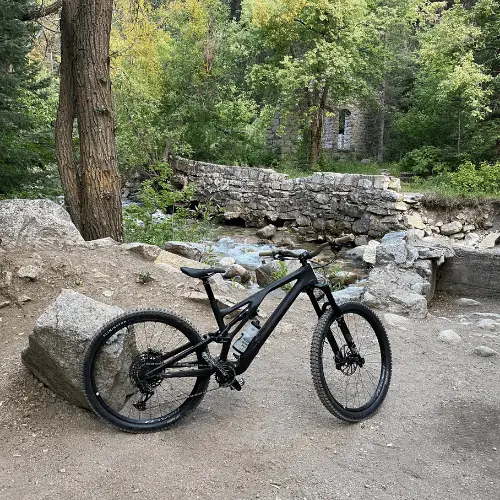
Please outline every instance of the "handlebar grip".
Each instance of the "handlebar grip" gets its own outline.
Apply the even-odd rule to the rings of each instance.
[[[341,245],[348,242],[354,241],[354,236],[353,234],[349,234],[335,239],[334,241],[337,245]]]
[[[271,256],[271,257],[275,255],[274,254],[273,251],[262,251],[261,253],[260,251],[258,255],[262,257]]]

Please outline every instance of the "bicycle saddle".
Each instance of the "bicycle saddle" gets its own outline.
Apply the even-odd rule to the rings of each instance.
[[[227,269],[221,268],[215,268],[197,269],[193,268],[181,267],[180,270],[185,274],[190,277],[202,279],[218,273],[225,273]]]

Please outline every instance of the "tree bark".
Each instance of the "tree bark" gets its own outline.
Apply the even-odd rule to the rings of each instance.
[[[384,158],[385,134],[385,128],[386,94],[386,87],[385,78],[383,78],[380,102],[379,130],[378,144],[377,153],[377,162],[382,163]]]
[[[72,49],[74,36],[73,29],[73,19],[77,17],[78,1],[66,1],[61,13],[61,50],[60,83],[59,104],[56,117],[55,132],[56,152],[61,182],[65,198],[66,206],[74,224],[81,231],[80,209],[81,187],[81,178],[73,152],[73,131],[76,109],[76,100],[74,82],[74,69],[73,64],[74,58]]]
[[[318,90],[314,90],[313,101],[315,105],[315,110],[311,120],[310,131],[310,139],[311,143],[310,148],[310,154],[309,161],[311,166],[317,165],[321,150],[321,145],[324,117],[324,113],[329,91],[329,86],[326,84],[321,94]]]
[[[109,46],[112,12],[112,0],[80,0],[78,14],[73,25],[75,48],[74,54],[77,71],[75,71],[76,106],[80,143],[81,181],[81,234],[86,239],[94,239],[110,236],[119,242],[123,237],[120,180],[117,164],[111,92]]]
[[[62,0],[56,0],[51,4],[47,6],[45,5],[41,5],[28,12],[23,16],[21,18],[22,21],[31,21],[39,19],[55,13],[61,8],[62,4]]]

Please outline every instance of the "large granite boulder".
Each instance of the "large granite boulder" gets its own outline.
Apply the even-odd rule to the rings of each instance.
[[[454,250],[449,244],[434,238],[418,238],[413,230],[406,231],[390,233],[384,236],[379,245],[373,246],[374,258],[374,266],[365,284],[365,290],[363,296],[363,302],[373,307],[383,309],[391,313],[402,314],[415,318],[424,318],[427,314],[427,305],[432,300],[436,286],[437,268],[454,255]]]
[[[196,261],[201,261],[206,249],[206,245],[198,243],[185,242],[177,241],[169,241],[165,243],[164,250],[184,257]]]
[[[29,248],[52,247],[62,247],[66,245],[85,245],[84,240],[73,223],[68,213],[59,205],[50,200],[44,199],[38,200],[16,199],[0,200],[0,239],[2,246],[6,248],[25,247]]]
[[[123,311],[119,308],[102,303],[68,289],[63,289],[54,303],[47,308],[37,321],[33,332],[29,338],[29,346],[22,354],[22,362],[36,377],[54,392],[77,406],[89,408],[82,386],[83,354],[90,340],[101,326]],[[136,353],[133,332],[108,346],[103,354],[107,357],[105,373],[101,373],[104,383],[103,389],[116,407],[125,402],[126,396],[134,392],[122,367],[130,366],[130,362]]]

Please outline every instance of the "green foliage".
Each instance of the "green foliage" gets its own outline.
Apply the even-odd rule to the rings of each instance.
[[[302,134],[302,141],[298,141],[299,151],[311,165],[316,164],[321,132],[319,118],[326,110],[327,102],[345,102],[363,90],[364,82],[361,76],[366,62],[364,47],[366,0],[352,0],[348,3],[335,0],[319,0],[315,2],[300,0],[249,0],[246,4],[245,19],[262,48],[260,60],[253,65],[250,75],[251,83],[260,99],[273,104],[283,117],[290,116],[298,124]]]
[[[426,179],[417,178],[410,183],[409,189],[436,193],[446,197],[485,198],[485,197],[499,199],[500,197],[500,162],[492,163],[483,162],[476,165],[469,161],[464,161],[455,172],[443,172],[434,177]]]
[[[468,161],[461,164],[456,172],[443,174],[439,180],[442,185],[446,186],[451,191],[463,196],[480,193],[500,197],[500,162],[493,164],[489,164],[485,162],[475,165],[472,162]]]
[[[268,163],[273,155],[266,149],[265,134],[272,112],[266,104],[258,105],[252,96],[245,81],[246,65],[250,56],[247,35],[239,24],[230,22],[228,7],[218,0],[176,0],[168,4],[168,23],[164,26],[171,39],[163,50],[162,61],[166,70],[163,75],[163,93],[161,101],[162,118],[161,123],[165,138],[171,152],[203,160],[224,163],[258,165]]]
[[[0,196],[24,189],[33,190],[39,189],[44,178],[49,164],[54,162],[54,142],[51,136],[50,123],[54,115],[54,92],[49,96],[47,92],[48,79],[40,73],[39,67],[29,60],[30,41],[34,33],[33,24],[20,21],[21,16],[28,10],[30,3],[25,0],[0,0],[0,89]]]
[[[471,8],[465,8],[458,2],[421,26],[416,32],[417,43],[414,54],[416,64],[414,81],[410,82],[407,103],[400,102],[390,135],[392,143],[389,148],[394,156],[427,146],[441,149],[441,154],[457,166],[463,154],[477,161],[493,159],[495,152],[495,142],[498,135],[498,121],[495,113],[499,100],[499,62],[493,55],[498,39],[500,4],[494,0],[480,0]],[[430,173],[440,170],[435,168],[421,169],[417,166],[418,173]]]
[[[406,154],[400,163],[401,167],[405,170],[421,176],[427,176],[447,170],[448,166],[444,160],[444,155],[442,150],[433,146],[422,146],[422,147],[411,151]]]
[[[287,276],[289,273],[285,262],[283,261],[277,260],[279,261],[274,261],[278,263],[278,268],[273,271],[272,273],[272,277],[274,281],[276,281]],[[292,289],[294,282],[293,282],[285,284],[280,288],[287,293]]]
[[[137,281],[142,284],[146,284],[151,282],[154,281],[155,278],[153,277],[149,271],[144,271],[138,274],[138,279]]]
[[[170,182],[171,170],[167,164],[159,164],[151,169],[151,177],[142,184],[139,195],[140,205],[131,204],[124,207],[125,240],[129,242],[138,241],[163,247],[165,242],[171,240],[197,242],[213,235],[216,231],[211,221],[216,214],[216,209],[208,206],[198,206],[196,210],[189,209],[186,205],[193,201],[194,191],[193,185],[177,191]],[[159,217],[158,212],[165,214],[163,218]]]

